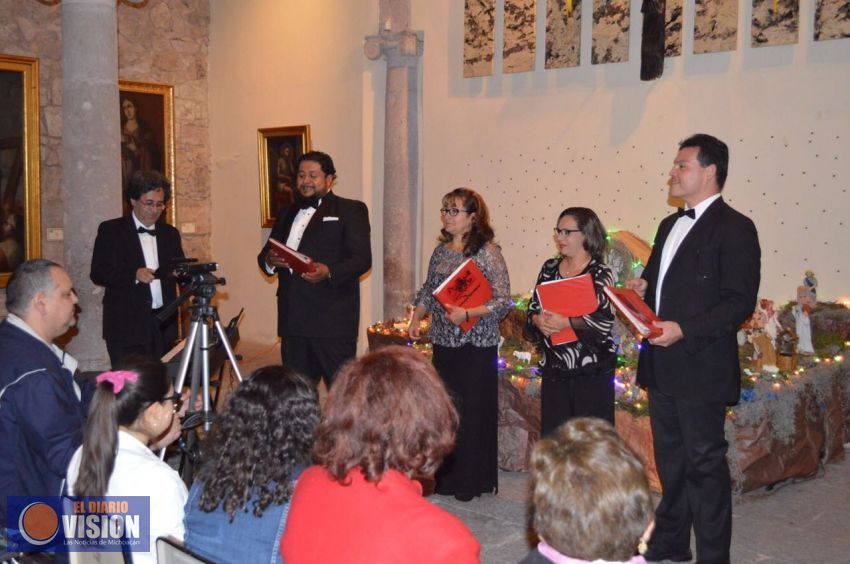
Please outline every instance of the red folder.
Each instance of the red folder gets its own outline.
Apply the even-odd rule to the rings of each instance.
[[[634,290],[626,288],[605,287],[604,291],[613,304],[630,323],[638,333],[644,337],[650,338],[662,335],[662,330],[654,326],[654,321],[662,321],[658,317],[640,297]]]
[[[273,238],[269,238],[268,241],[271,253],[275,254],[280,259],[286,261],[292,270],[299,274],[315,272],[315,266],[312,259],[306,255],[298,252]]]
[[[482,305],[492,298],[492,288],[484,275],[472,259],[467,259],[450,275],[437,288],[432,294],[444,307],[449,304],[469,309]],[[459,327],[466,332],[470,331],[479,318],[475,317],[463,322]]]
[[[550,311],[568,317],[579,317],[593,312],[597,309],[599,304],[591,274],[585,274],[580,276],[544,282],[535,288],[542,309]],[[577,336],[572,328],[568,327],[550,336],[551,344],[556,345],[577,341]]]

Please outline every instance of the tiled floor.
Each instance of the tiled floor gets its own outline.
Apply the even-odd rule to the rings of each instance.
[[[732,562],[736,564],[765,563],[826,564],[850,563],[850,460],[825,466],[822,476],[808,481],[784,485],[769,493],[748,494],[737,500],[733,508]],[[488,495],[463,503],[446,496],[432,495],[429,499],[457,516],[467,524],[482,545],[482,563],[518,563],[533,545],[528,533],[527,473],[499,472],[499,495]],[[245,358],[240,365],[245,376],[258,366],[279,362],[278,346],[261,346],[241,342],[236,351]]]

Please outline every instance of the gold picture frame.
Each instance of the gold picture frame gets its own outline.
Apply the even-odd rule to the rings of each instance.
[[[0,54],[0,288],[5,288],[14,268],[23,261],[41,257],[40,171],[39,94],[39,68],[38,59]]]
[[[152,169],[158,171],[168,178],[171,184],[172,193],[165,215],[165,222],[176,225],[176,185],[175,174],[173,86],[123,80],[119,80],[119,105],[121,136],[121,158],[123,214],[129,213],[129,203],[126,196],[127,185],[135,169]]]
[[[258,142],[262,227],[269,228],[273,226],[278,211],[292,203],[294,199],[295,179],[297,172],[295,168],[298,159],[305,153],[311,150],[310,125],[258,129]]]

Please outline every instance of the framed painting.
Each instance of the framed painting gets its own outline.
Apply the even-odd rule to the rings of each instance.
[[[273,226],[278,212],[291,204],[294,200],[295,179],[297,174],[296,163],[303,154],[311,150],[310,125],[258,129],[258,142],[261,206],[261,226],[269,228]]]
[[[39,121],[38,59],[0,54],[0,287],[6,287],[12,271],[24,261],[41,256]]]
[[[121,143],[122,197],[124,214],[129,213],[129,204],[126,194],[132,174],[138,170],[155,170],[163,174],[171,182],[172,194],[165,213],[165,221],[171,224],[175,223],[176,209],[174,161],[173,86],[163,85],[119,80]]]

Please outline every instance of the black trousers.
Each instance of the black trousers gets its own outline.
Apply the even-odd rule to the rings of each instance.
[[[604,365],[591,365],[582,369],[568,372],[557,370],[544,370],[542,375],[541,396],[541,438],[546,436],[570,419],[578,417],[594,417],[605,419],[614,425],[614,368],[612,362]]]
[[[140,342],[130,343],[115,340],[105,336],[107,350],[112,367],[115,368],[121,360],[130,355],[140,355],[159,360],[169,349],[172,343],[176,338],[176,314],[163,325],[155,317],[163,308],[148,311],[148,333]]]
[[[498,470],[498,396],[497,347],[478,347],[469,344],[456,348],[433,345],[433,363],[453,400],[460,417],[455,448],[444,460],[436,475],[436,492],[443,495],[479,495],[497,490]]]
[[[283,364],[299,373],[309,377],[317,386],[324,376],[326,386],[329,390],[337,372],[342,365],[356,356],[356,339],[334,339],[294,336],[282,337],[281,355]]]
[[[651,425],[654,438],[654,453],[663,492],[661,501],[656,511],[656,526],[650,542],[651,550],[659,554],[688,552],[690,545],[690,531],[693,526],[696,539],[697,561],[703,564],[728,563],[730,558],[731,528],[731,482],[726,455],[728,446],[724,433],[726,404],[722,402],[685,401],[650,388],[649,392]]]

